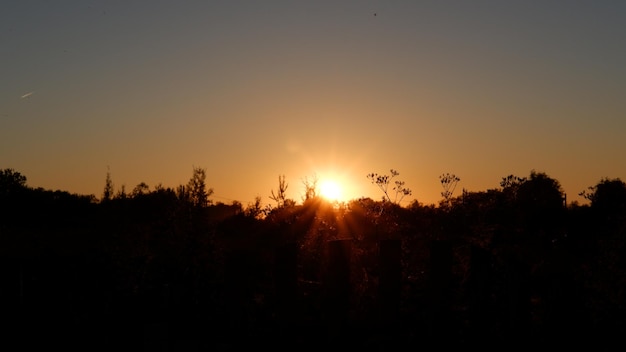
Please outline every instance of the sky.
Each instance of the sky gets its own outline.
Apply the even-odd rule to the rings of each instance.
[[[206,169],[207,185],[214,190],[213,201],[250,203],[259,196],[266,205],[282,174],[288,184],[287,195],[300,203],[306,180],[335,180],[345,200],[365,197],[380,199],[383,193],[366,178],[368,173],[389,174],[392,168],[413,194],[401,201],[434,204],[442,200],[439,176],[448,172],[461,178],[456,193],[497,188],[505,175],[529,176],[532,169],[558,180],[570,201],[586,201],[577,194],[605,178],[626,178],[626,1],[369,1],[365,0],[305,1],[199,1],[108,1],[86,0],[45,1],[13,0],[0,2],[0,169],[11,168],[26,176],[28,186],[101,197],[108,171],[116,189],[132,190],[139,183],[172,187],[187,183],[195,166]]]

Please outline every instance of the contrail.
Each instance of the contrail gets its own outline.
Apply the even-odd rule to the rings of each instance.
[[[30,91],[32,92],[29,92],[21,96],[21,99],[27,98],[33,94],[34,94],[34,91]]]

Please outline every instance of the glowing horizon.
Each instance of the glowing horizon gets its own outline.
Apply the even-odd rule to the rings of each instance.
[[[299,203],[303,195],[302,179],[316,174],[340,183],[342,199],[381,198],[380,191],[367,180],[366,175],[397,169],[414,196],[403,199],[404,206],[414,200],[432,205],[441,200],[439,175],[449,172],[461,177],[457,190],[482,191],[497,187],[501,178],[508,175],[527,176],[532,169],[543,172],[561,183],[569,201],[586,201],[577,194],[605,177],[626,179],[626,165],[619,162],[626,147],[626,106],[622,94],[626,78],[626,51],[621,34],[626,32],[626,3],[514,3],[506,6],[440,3],[376,2],[364,5],[361,1],[294,3],[269,0],[261,3],[233,2],[94,4],[88,7],[78,1],[40,6],[18,2],[0,13],[4,28],[0,91],[0,168],[12,168],[26,176],[30,186],[101,196],[108,167],[116,187],[131,189],[141,182],[173,188],[188,181],[193,165],[207,169],[207,186],[213,188],[216,201],[250,203],[259,195],[267,204],[278,175],[286,175],[289,197]]]

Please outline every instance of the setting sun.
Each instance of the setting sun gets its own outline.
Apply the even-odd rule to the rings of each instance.
[[[325,180],[327,181],[323,181],[320,185],[320,192],[321,196],[329,200],[335,201],[340,199],[341,197],[341,190],[338,184],[335,182],[331,180]]]

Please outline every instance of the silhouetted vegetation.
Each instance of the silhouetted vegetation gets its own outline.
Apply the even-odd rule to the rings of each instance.
[[[206,185],[206,170],[194,167],[189,183],[172,188],[140,183],[129,193],[114,190],[112,176],[107,172],[102,198],[29,187],[26,177],[11,169],[0,170],[0,302],[7,339],[25,348],[44,339],[47,345],[88,350],[158,346],[170,350],[228,349],[247,346],[289,346],[300,349],[339,346],[371,350],[408,346],[475,346],[499,350],[531,344],[540,347],[593,343],[595,347],[610,346],[626,333],[626,184],[619,179],[603,179],[581,193],[590,204],[567,203],[559,182],[542,172],[531,171],[527,177],[505,176],[497,188],[452,195],[460,178],[452,174],[441,175],[443,201],[437,206],[414,202],[403,208],[397,200],[411,192],[398,180],[392,192],[386,188],[396,175],[366,175],[384,193],[381,201],[361,197],[339,205],[319,198],[315,181],[304,180],[305,196],[301,204],[286,198],[287,181],[280,175],[278,189],[269,196],[277,206],[265,205],[260,197],[245,207],[240,202],[226,204],[210,200],[213,190]]]

